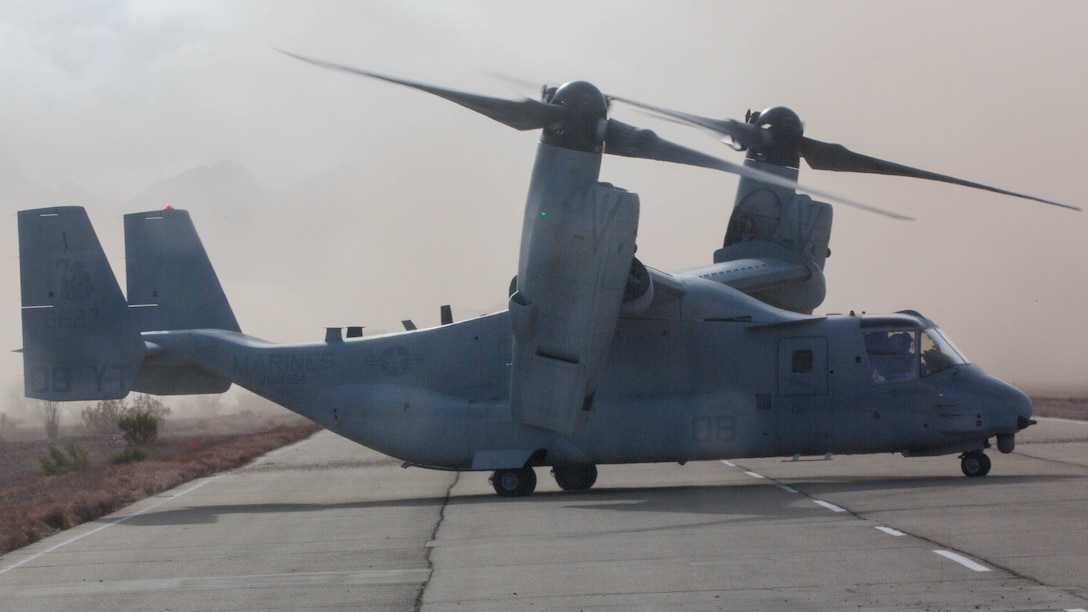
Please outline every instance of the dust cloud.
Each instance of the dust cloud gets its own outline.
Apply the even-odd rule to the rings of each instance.
[[[682,11],[664,3],[557,1],[542,5],[487,1],[401,1],[365,2],[6,2],[0,9],[0,78],[5,84],[0,121],[0,204],[9,219],[0,271],[9,306],[0,321],[0,348],[20,347],[15,210],[59,204],[85,204],[124,288],[121,214],[171,205],[191,211],[244,331],[272,341],[319,340],[325,325],[367,325],[367,334],[398,330],[402,319],[437,325],[439,304],[452,304],[457,319],[501,309],[515,268],[522,209],[537,135],[517,132],[426,94],[314,68],[273,51],[279,48],[427,82],[499,96],[536,95],[488,75],[497,72],[544,84],[584,78],[615,94],[705,115],[743,118],[745,110],[787,104],[804,119],[808,135],[868,154],[1078,205],[1085,205],[1081,147],[1088,128],[1083,33],[1088,7],[1083,3],[958,2],[686,3]],[[938,322],[969,357],[992,373],[1034,393],[1088,393],[1081,347],[1087,345],[1086,215],[951,186],[897,178],[820,173],[802,168],[801,181],[919,219],[907,224],[836,206],[825,312],[918,310]],[[639,160],[608,158],[601,178],[642,195],[639,258],[660,269],[706,264],[721,242],[737,181],[730,175]],[[742,158],[705,135],[616,106],[612,114],[676,141],[739,162]],[[22,380],[18,354],[0,357],[0,382]]]

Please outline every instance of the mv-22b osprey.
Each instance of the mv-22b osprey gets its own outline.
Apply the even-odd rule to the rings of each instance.
[[[122,293],[82,207],[47,208],[19,212],[25,391],[29,397],[63,401],[122,398],[132,390],[160,395],[218,393],[236,383],[357,442],[419,467],[493,472],[490,481],[501,496],[529,496],[536,486],[535,467],[549,466],[560,488],[581,491],[595,484],[598,463],[677,462],[753,457],[898,452],[908,456],[959,455],[966,476],[983,476],[990,470],[990,439],[1005,453],[1013,450],[1015,434],[1031,424],[1032,405],[1024,394],[968,362],[933,322],[912,310],[886,315],[812,315],[823,300],[832,208],[795,192],[800,155],[816,168],[901,174],[991,188],[878,160],[804,137],[797,116],[783,107],[765,111],[747,122],[715,121],[656,108],[676,119],[715,129],[749,151],[743,166],[687,149],[606,116],[610,100],[588,82],[573,82],[545,91],[543,99],[506,100],[453,91],[313,60],[306,61],[427,91],[520,130],[543,129],[526,201],[517,274],[506,311],[439,327],[365,338],[331,327],[322,342],[278,346],[242,333],[186,211],[170,210],[125,215],[127,299]],[[709,266],[668,274],[646,266],[635,257],[639,196],[598,180],[603,153],[673,162],[733,172],[742,176],[725,242]]]

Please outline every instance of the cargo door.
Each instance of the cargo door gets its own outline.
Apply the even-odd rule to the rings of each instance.
[[[806,337],[802,338],[786,338],[779,341],[777,372],[777,394],[773,401],[778,445],[785,453],[822,454],[830,450],[831,416],[828,389],[828,343],[825,337]]]

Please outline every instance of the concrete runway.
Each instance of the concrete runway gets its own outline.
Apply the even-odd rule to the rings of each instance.
[[[956,457],[906,459],[897,455],[733,461],[601,467],[597,487],[585,493],[562,492],[542,467],[537,492],[532,498],[496,498],[484,474],[402,470],[397,462],[324,432],[239,470],[188,484],[0,558],[0,608],[7,610],[238,610],[347,608],[373,610],[801,609],[1088,610],[1088,423],[1044,419],[1021,435],[1012,456],[992,452],[993,470],[986,479],[963,478]]]

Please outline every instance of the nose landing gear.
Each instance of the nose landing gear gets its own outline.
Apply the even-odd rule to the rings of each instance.
[[[965,476],[970,477],[981,477],[987,475],[991,468],[991,460],[982,450],[977,451],[972,451],[961,455],[961,469]]]

